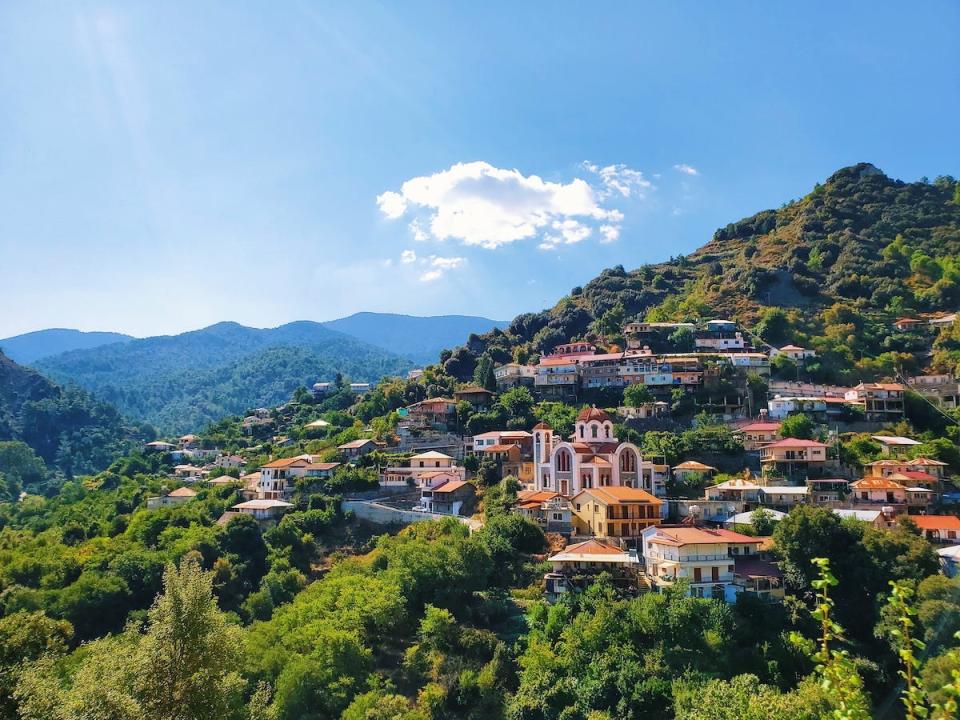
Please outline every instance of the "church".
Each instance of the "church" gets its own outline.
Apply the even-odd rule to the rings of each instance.
[[[645,490],[657,496],[664,496],[669,469],[644,460],[638,447],[631,443],[620,443],[614,435],[613,422],[604,410],[593,407],[582,410],[577,416],[573,436],[565,441],[543,422],[533,428],[533,451],[535,470],[535,490],[556,492],[567,497],[572,497],[585,489],[610,486],[626,486]]]

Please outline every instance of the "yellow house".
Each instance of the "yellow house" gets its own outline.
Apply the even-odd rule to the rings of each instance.
[[[606,486],[584,489],[572,498],[573,510],[573,524],[578,535],[590,535],[601,538],[639,538],[644,529],[662,522],[661,511],[663,502],[644,490],[623,486]]]

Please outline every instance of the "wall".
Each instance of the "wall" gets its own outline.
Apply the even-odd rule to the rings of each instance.
[[[428,520],[436,520],[454,516],[397,509],[372,501],[358,501],[344,500],[341,504],[341,512],[352,511],[357,517],[376,524],[410,524],[416,522]],[[483,526],[480,521],[463,517],[456,517],[457,520],[467,525],[473,532]]]

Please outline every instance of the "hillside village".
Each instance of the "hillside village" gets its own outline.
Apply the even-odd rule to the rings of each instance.
[[[689,256],[631,270],[611,267],[549,308],[471,335],[421,368],[383,362],[395,349],[381,338],[378,354],[351,344],[305,352],[294,344],[269,348],[193,393],[198,377],[153,373],[159,356],[131,340],[132,353],[107,345],[106,364],[78,355],[84,370],[124,378],[123,407],[164,408],[160,432],[142,415],[122,413],[93,387],[64,386],[0,354],[0,646],[0,717],[73,720],[115,702],[164,704],[202,675],[203,688],[182,693],[206,709],[209,697],[229,712],[190,710],[189,716],[243,720],[500,718],[512,720],[605,720],[616,717],[821,720],[851,706],[844,718],[901,717],[895,696],[919,698],[929,717],[949,718],[960,669],[960,488],[960,319],[960,190],[951,178],[900,184],[864,163],[838,172],[804,198],[719,229],[709,243]],[[204,648],[203,670],[155,651],[187,617],[203,617],[186,649]],[[242,401],[231,389],[267,384],[271,400]],[[172,350],[168,360],[178,368],[212,354]],[[224,416],[220,386],[243,413]],[[166,684],[170,666],[191,672]],[[191,613],[169,613],[184,597]]]
[[[240,420],[243,443],[231,442],[232,455],[211,446],[211,438],[194,435],[147,443],[144,450],[165,454],[175,463],[171,480],[184,486],[147,502],[157,506],[190,501],[192,484],[236,484],[243,496],[219,521],[244,513],[271,524],[292,508],[296,489],[354,467],[366,472],[366,481],[347,490],[343,506],[361,517],[387,525],[452,514],[475,527],[482,525],[485,493],[498,483],[509,487],[514,510],[554,538],[542,589],[549,600],[583,588],[599,572],[612,573],[623,590],[635,593],[662,590],[682,580],[692,595],[733,600],[742,592],[773,602],[784,599],[784,584],[769,534],[778,521],[798,506],[824,507],[836,515],[887,529],[906,524],[935,546],[947,574],[955,572],[960,550],[960,492],[953,481],[960,468],[955,444],[910,425],[912,412],[944,418],[955,435],[958,382],[949,374],[913,375],[843,386],[804,381],[804,366],[818,357],[816,351],[792,344],[771,346],[731,320],[711,319],[701,322],[629,322],[623,326],[624,349],[583,341],[560,344],[530,365],[514,362],[478,369],[474,382],[450,384],[451,392],[396,406],[377,431],[352,416],[374,389],[366,384],[317,383],[310,393],[276,410],[260,409]],[[357,404],[332,419],[350,422],[347,432],[320,416],[297,427],[289,421],[307,407],[321,408],[337,393],[353,396]],[[895,319],[891,329],[903,333],[935,332],[955,324],[955,314]],[[557,428],[530,415],[535,406],[564,416]],[[435,368],[411,371],[402,385],[419,388]],[[696,438],[689,448],[671,447],[682,433]],[[614,407],[602,408],[584,400],[617,398]],[[495,421],[509,407],[503,424]]]

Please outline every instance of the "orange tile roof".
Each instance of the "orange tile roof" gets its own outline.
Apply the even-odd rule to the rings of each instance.
[[[589,554],[613,554],[620,555],[625,551],[595,539],[591,539],[586,541],[567,546],[562,552],[570,553]]]
[[[960,530],[960,518],[950,515],[912,515],[908,518],[913,520],[920,529],[925,530]]]
[[[762,545],[763,539],[744,535],[739,533],[724,529],[712,529],[697,527],[657,527],[656,532],[650,539],[678,546],[693,544],[711,544],[738,543]]]
[[[275,460],[261,466],[263,468],[286,468],[298,463],[303,463],[308,464],[310,462],[301,457],[294,457],[292,458],[286,458]]]
[[[775,432],[780,431],[781,423],[777,422],[764,423],[758,422],[742,426],[736,429],[739,431],[752,431],[756,432],[769,431]]]
[[[498,444],[496,445],[488,446],[483,449],[484,452],[506,452],[515,447],[520,447],[515,444]]]
[[[167,494],[170,497],[194,497],[198,494],[193,490],[186,487],[181,487]]]
[[[455,491],[468,484],[466,481],[458,480],[450,480],[432,489],[433,493],[446,493]]]
[[[522,491],[516,494],[518,501],[526,503],[529,502],[535,502],[540,503],[548,501],[559,496],[559,494],[551,491]]]
[[[712,471],[716,471],[717,469],[711,466],[706,465],[697,461],[685,461],[675,466],[673,470]]]
[[[905,490],[904,486],[897,482],[884,477],[867,477],[851,483],[850,487],[856,490]]]
[[[932,459],[923,457],[904,462],[907,465],[912,465],[938,467],[942,467],[947,466],[947,463]]]
[[[644,490],[623,486],[603,486],[605,487],[591,488],[582,490],[579,494],[588,493],[592,495],[597,499],[610,504],[617,504],[623,502],[642,502],[659,505],[662,505],[662,501]]]

